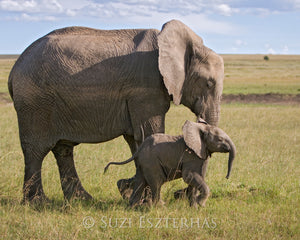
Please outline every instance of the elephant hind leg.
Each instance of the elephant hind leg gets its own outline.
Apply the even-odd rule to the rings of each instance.
[[[139,170],[137,170],[136,178],[135,179],[132,193],[129,200],[130,206],[133,207],[137,206],[142,204],[144,199],[143,200],[146,186],[147,188],[146,182],[143,175],[141,174]]]
[[[59,141],[52,150],[53,153],[57,161],[57,164],[59,169],[61,184],[65,199],[69,200],[73,198],[75,199],[79,199],[88,200],[93,198],[83,187],[77,173],[73,157],[73,148],[74,148],[73,144],[66,144]]]
[[[122,179],[118,180],[117,185],[119,191],[123,199],[127,200],[128,199],[129,199],[133,192],[133,188],[134,184],[135,176],[129,179]]]
[[[41,177],[41,169],[43,160],[50,150],[50,148],[43,148],[37,144],[31,144],[25,143],[21,141],[22,148],[24,156],[25,166],[25,171],[23,189],[23,202],[34,202],[38,203],[47,200],[46,194],[44,194]]]
[[[161,184],[157,185],[153,185],[155,184],[151,185],[150,185],[152,197],[152,201],[153,205],[155,205],[160,202],[160,196],[161,188]]]
[[[131,177],[133,178],[126,179],[122,179],[118,180],[117,185],[119,191],[123,199],[129,199],[133,192],[135,178],[136,176]],[[135,141],[133,136],[125,134],[126,135],[123,135],[124,138],[128,144],[131,150],[132,154],[133,155],[136,151],[138,147],[138,142]]]
[[[153,205],[155,205],[160,202],[160,197],[161,187],[165,181],[165,177],[163,173],[156,172],[156,174],[147,174],[145,177],[146,181],[149,185],[151,190],[152,202]]]

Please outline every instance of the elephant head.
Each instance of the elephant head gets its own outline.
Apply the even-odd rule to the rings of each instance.
[[[200,123],[195,123],[190,121],[186,121],[183,127],[183,134],[184,140],[187,146],[193,150],[201,159],[207,159],[209,155],[215,152],[219,152],[224,153],[229,152],[228,166],[228,170],[226,178],[229,178],[231,171],[233,161],[235,157],[236,149],[234,144],[228,135],[224,131],[217,127],[209,125],[204,121],[198,122]]]
[[[203,44],[203,40],[188,27],[178,20],[173,20],[164,24],[158,37],[159,57],[159,68],[160,72],[163,77],[164,83],[169,93],[173,98],[174,105],[178,105],[181,103],[189,108],[195,113],[198,118],[202,118],[212,125],[217,125],[219,120],[221,94],[223,89],[224,65],[222,58]]]

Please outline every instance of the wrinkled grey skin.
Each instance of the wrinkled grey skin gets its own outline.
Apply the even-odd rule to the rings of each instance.
[[[41,176],[41,167],[44,158],[51,150],[54,154],[59,168],[62,188],[66,199],[73,198],[90,199],[91,197],[82,186],[76,171],[73,158],[73,147],[80,143],[98,143],[107,141],[122,135],[134,153],[144,138],[154,133],[163,133],[165,128],[165,115],[172,101],[177,105],[182,104],[191,109],[197,117],[201,117],[215,126],[219,121],[220,99],[222,93],[224,68],[222,58],[204,45],[202,39],[181,22],[174,20],[165,24],[161,31],[151,29],[141,30],[137,29],[127,30],[101,30],[79,27],[73,27],[56,30],[37,40],[23,52],[15,64],[9,76],[8,87],[17,113],[20,139],[25,161],[24,200],[42,200],[46,198],[42,187]]]
[[[208,163],[208,159],[211,154],[215,152],[220,152],[224,153],[229,152],[228,169],[226,178],[229,178],[233,161],[235,157],[235,147],[232,141],[224,131],[216,127],[209,125],[204,121],[197,123],[186,121],[183,127],[183,136],[172,136],[164,134],[154,134],[146,138],[135,154],[129,159],[123,162],[110,162],[105,168],[106,172],[110,164],[122,165],[135,160],[136,166],[136,180],[135,178],[133,193],[130,198],[130,205],[134,206],[142,204],[146,187],[150,187],[152,196],[151,203],[156,204],[160,199],[160,193],[161,187],[164,182],[173,180],[182,177],[184,181],[188,184],[187,193],[191,206],[197,206],[197,202],[200,206],[204,206],[209,194],[209,188],[204,180]],[[198,191],[200,191],[200,195],[196,196]]]

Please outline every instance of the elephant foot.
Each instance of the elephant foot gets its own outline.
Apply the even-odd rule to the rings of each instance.
[[[202,207],[205,207],[206,201],[207,200],[203,201],[205,200],[201,201],[200,200],[198,204]]]
[[[132,194],[133,190],[133,180],[131,179],[121,179],[117,182],[117,186],[120,193],[123,199],[128,200]]]
[[[197,209],[198,209],[198,205],[196,201],[192,203],[190,203],[190,207]]]
[[[70,201],[75,200],[82,200],[86,201],[88,200],[92,200],[93,198],[90,194],[83,189],[79,190],[74,191],[76,192],[66,193],[64,195],[66,200]]]
[[[65,199],[69,201],[72,200],[92,200],[93,198],[82,186],[80,182],[75,183],[77,184],[72,184],[67,187],[65,186],[63,187],[64,197]]]
[[[46,197],[46,196],[43,190],[41,183],[39,184],[32,184],[32,180],[33,181],[35,180],[32,178],[24,184],[23,189],[23,198],[21,202],[22,204],[26,204],[27,203],[37,205],[46,203],[51,201]]]
[[[198,199],[197,201],[198,205],[202,206],[200,207],[205,207],[207,199],[208,199],[208,195],[207,197],[203,197]]]
[[[187,192],[187,188],[183,189],[181,189],[175,192],[174,193],[174,198],[177,199],[184,199],[186,196]]]
[[[157,203],[156,205],[161,207],[165,206],[165,201],[164,201],[160,199]]]
[[[36,194],[32,196],[26,196],[26,197],[24,196],[21,202],[21,204],[40,205],[43,205],[49,203],[50,203],[49,197],[48,199],[44,193],[40,194]]]
[[[190,199],[189,201],[190,207],[195,208],[197,209],[198,207],[198,201],[195,200],[197,199]]]

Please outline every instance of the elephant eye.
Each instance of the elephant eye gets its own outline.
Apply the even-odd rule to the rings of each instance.
[[[207,86],[210,90],[215,84],[216,83],[212,80],[210,78],[207,82]]]

